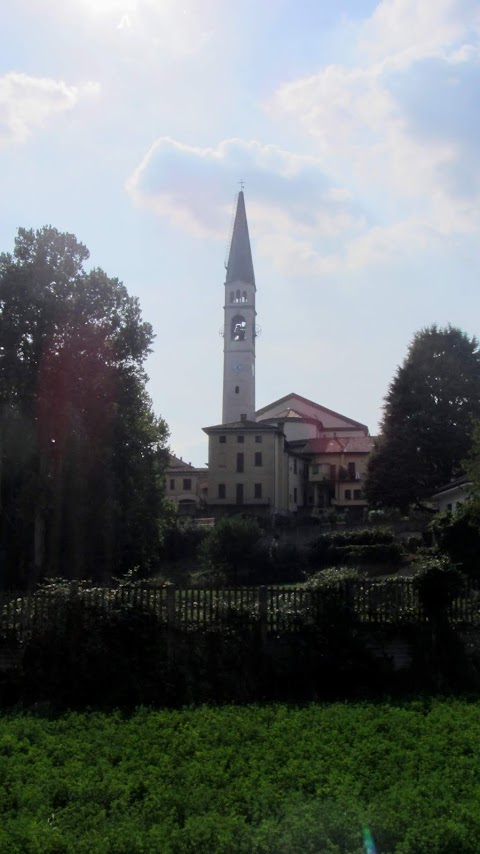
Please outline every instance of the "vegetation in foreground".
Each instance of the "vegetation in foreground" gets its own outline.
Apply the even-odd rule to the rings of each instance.
[[[70,713],[53,721],[30,715],[5,715],[0,720],[1,827],[0,853],[80,852],[151,852],[203,854],[245,852],[356,854],[370,849],[364,843],[370,833],[380,854],[473,854],[480,849],[480,703],[457,699],[445,701],[422,699],[402,704],[335,704],[328,706],[253,706],[153,712],[141,709],[131,716]]]

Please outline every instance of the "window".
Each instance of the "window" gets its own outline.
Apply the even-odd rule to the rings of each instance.
[[[264,438],[260,435],[255,435],[255,443],[260,444],[258,443],[262,443],[263,439]]]
[[[246,421],[247,420],[247,416],[246,413],[242,413],[240,416],[240,420],[242,421]]]
[[[336,466],[334,465],[330,465],[330,478],[333,480],[335,480],[336,476]]]
[[[262,466],[262,453],[260,452],[255,452],[254,459],[254,465],[258,467]]]
[[[244,495],[243,488],[244,490],[243,485],[242,483],[238,483],[237,485],[236,483],[236,503],[239,504],[243,504],[243,499]]]
[[[190,478],[187,478],[183,479],[183,490],[186,491],[191,491],[191,483],[192,483]]]
[[[293,468],[294,474],[297,474],[297,460],[295,457],[293,463]]]
[[[244,454],[242,453],[237,453],[237,464],[236,468],[237,472],[242,473],[244,472]]]
[[[242,315],[236,315],[232,318],[231,325],[231,339],[234,341],[244,341],[246,336],[246,327],[247,325],[245,319]]]
[[[226,485],[221,483],[219,484],[218,485],[218,498],[221,499],[225,499],[226,497]]]
[[[239,394],[239,386],[237,386],[239,385],[235,386],[235,394]]]
[[[261,499],[262,497],[262,484],[260,483],[255,483],[254,486],[254,498],[257,499]]]
[[[354,499],[356,500],[360,500],[363,498],[362,491],[363,490],[354,490],[353,495]]]
[[[298,495],[296,486],[293,491],[293,499],[295,504],[297,504],[298,499],[297,495]]]
[[[244,435],[238,435],[237,438],[237,443],[244,443]]]
[[[356,473],[356,469],[355,462],[349,462],[348,465],[348,475],[349,479],[355,479]]]
[[[226,435],[220,435],[219,438],[219,443],[226,443]]]
[[[174,490],[175,486],[175,481],[174,479],[170,479],[170,490]]]
[[[345,490],[345,500],[351,500],[351,491],[352,490],[349,489]]]
[[[313,465],[312,466],[312,475],[318,475],[319,473],[319,465],[317,464]]]

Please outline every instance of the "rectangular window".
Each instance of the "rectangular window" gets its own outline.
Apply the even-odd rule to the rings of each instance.
[[[258,443],[262,443],[263,437],[260,435],[255,435],[255,443],[260,444]]]
[[[246,413],[242,413],[240,416],[240,420],[242,421],[246,421],[247,420],[247,416]]]
[[[355,500],[361,500],[363,496],[361,490],[354,490],[353,496]]]
[[[237,443],[244,443],[244,436],[242,435],[238,435],[237,438]]]
[[[226,443],[226,435],[220,435],[219,438],[219,443]]]
[[[348,473],[349,479],[355,479],[356,471],[356,469],[355,462],[349,462],[348,465]]]
[[[218,498],[221,499],[225,499],[226,497],[226,485],[220,483],[218,486]]]
[[[298,459],[294,458],[293,465],[293,470],[296,475],[297,473],[297,460]]]
[[[239,394],[239,386],[235,386],[235,394]]]
[[[312,475],[318,475],[319,473],[319,465],[315,464],[316,465],[312,465]]]
[[[237,453],[237,464],[236,468],[237,472],[242,473],[244,472],[244,454],[242,453]]]
[[[334,465],[330,465],[330,476],[331,480],[335,480],[336,478],[336,466]]]
[[[183,490],[186,491],[191,491],[191,479],[189,479],[185,478],[184,480],[183,478]]]
[[[255,452],[254,459],[254,465],[258,467],[262,467],[262,453],[260,452]]]
[[[345,490],[345,500],[351,500],[351,491],[352,490],[349,489]]]
[[[297,488],[295,487],[293,491],[293,499],[295,504],[297,504],[298,499],[297,496]]]
[[[174,490],[175,486],[175,481],[174,479],[170,479],[170,490]]]
[[[254,498],[257,499],[261,499],[262,497],[262,484],[260,483],[255,483],[254,486]]]
[[[239,483],[241,484],[236,484],[236,503],[239,504],[243,504],[243,499],[244,495],[243,488],[244,490],[243,484]]]

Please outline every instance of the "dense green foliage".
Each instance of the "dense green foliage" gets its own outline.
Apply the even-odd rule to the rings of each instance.
[[[69,714],[54,721],[24,714],[0,717],[0,771],[2,780],[0,854],[143,854],[150,851],[171,854],[364,854],[363,840],[370,834],[380,854],[476,854],[480,848],[480,705],[457,700],[444,702],[425,699],[402,704],[313,705],[302,708],[274,706],[152,712],[143,709],[127,719],[117,714]]]
[[[419,505],[453,477],[461,473],[463,461],[469,452],[472,439],[473,419],[480,417],[480,354],[476,338],[470,338],[459,329],[449,326],[441,328],[434,325],[418,332],[410,345],[404,364],[399,367],[386,396],[381,434],[376,450],[370,459],[365,489],[370,504],[406,509],[411,505]]]
[[[167,424],[154,416],[146,388],[147,379],[143,365],[153,341],[152,327],[142,320],[138,300],[130,296],[123,284],[98,269],[84,271],[89,251],[71,235],[46,227],[38,231],[19,229],[13,255],[0,255],[0,531],[2,566],[1,585],[28,586],[44,575],[107,578],[113,572],[121,573],[138,564],[147,570],[157,554],[163,497],[163,471],[166,459]]]

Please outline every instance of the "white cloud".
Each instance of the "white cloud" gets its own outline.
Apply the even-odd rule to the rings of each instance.
[[[386,60],[410,63],[421,58],[432,56],[444,55],[448,48],[462,39],[471,28],[478,29],[480,18],[477,0],[397,0],[383,0],[366,23],[362,36],[362,44],[371,61]]]
[[[234,139],[221,142],[216,148],[196,148],[162,137],[153,145],[126,184],[134,203],[149,209],[197,235],[224,238],[229,211],[225,201],[225,187],[235,187],[240,178],[246,179],[249,220],[256,238],[256,250],[283,273],[308,276],[348,274],[376,265],[407,261],[410,254],[420,253],[453,236],[470,234],[480,227],[480,166],[476,155],[480,124],[475,107],[480,75],[478,34],[480,17],[476,0],[427,0],[419,4],[413,0],[383,0],[362,28],[358,49],[363,62],[353,66],[328,65],[317,73],[280,86],[268,107],[274,116],[304,129],[309,142],[310,155],[286,151],[276,146]]]
[[[98,91],[98,86],[92,82],[77,86],[69,86],[63,81],[46,78],[36,77],[21,73],[9,72],[0,78],[0,146],[24,143],[35,129],[43,127],[54,114],[70,110],[84,97],[94,94]]]
[[[387,224],[372,223],[358,205],[349,190],[332,183],[325,174],[320,159],[300,155],[269,145],[235,139],[222,141],[216,148],[192,147],[168,138],[161,138],[152,146],[127,182],[126,189],[136,205],[148,209],[195,236],[226,240],[231,208],[225,200],[225,186],[235,187],[239,174],[247,178],[248,215],[257,256],[266,258],[278,272],[293,276],[317,277],[352,273],[369,267],[404,260],[408,251],[422,250],[437,240],[441,232],[449,233],[448,211],[442,209],[442,198],[438,199],[435,224],[419,216]]]
[[[176,0],[100,0],[78,0],[83,14],[95,20],[96,27],[121,30],[127,35],[133,45],[153,47],[170,56],[182,58],[200,52],[209,42],[214,32],[208,21],[213,20],[212,10],[213,6],[212,0],[185,0],[181,3]]]
[[[226,240],[232,202],[225,200],[225,188],[238,186],[239,177],[245,178],[249,220],[258,255],[267,257],[276,268],[293,275],[314,275],[320,270],[331,272],[343,261],[335,256],[324,258],[325,244],[337,245],[347,235],[360,235],[365,225],[363,213],[358,209],[348,189],[331,183],[324,173],[319,160],[310,156],[301,156],[272,145],[263,145],[256,141],[247,142],[239,139],[224,140],[215,148],[195,148],[167,138],[161,138],[152,146],[127,182],[127,190],[136,205],[150,210],[198,237],[207,237]]]
[[[347,264],[362,265],[395,251],[396,235],[401,234],[407,242],[403,250],[419,251],[417,232],[410,224],[419,221],[425,224],[424,238],[432,242],[442,235],[469,233],[479,227],[480,173],[478,158],[470,153],[477,145],[479,127],[476,121],[475,94],[480,84],[479,42],[480,8],[475,0],[383,0],[363,27],[359,47],[363,62],[353,67],[334,65],[323,68],[317,73],[281,86],[272,99],[270,109],[277,118],[296,121],[312,140],[327,173],[354,187],[358,197],[373,200],[377,220],[360,236],[354,236],[343,249]]]

